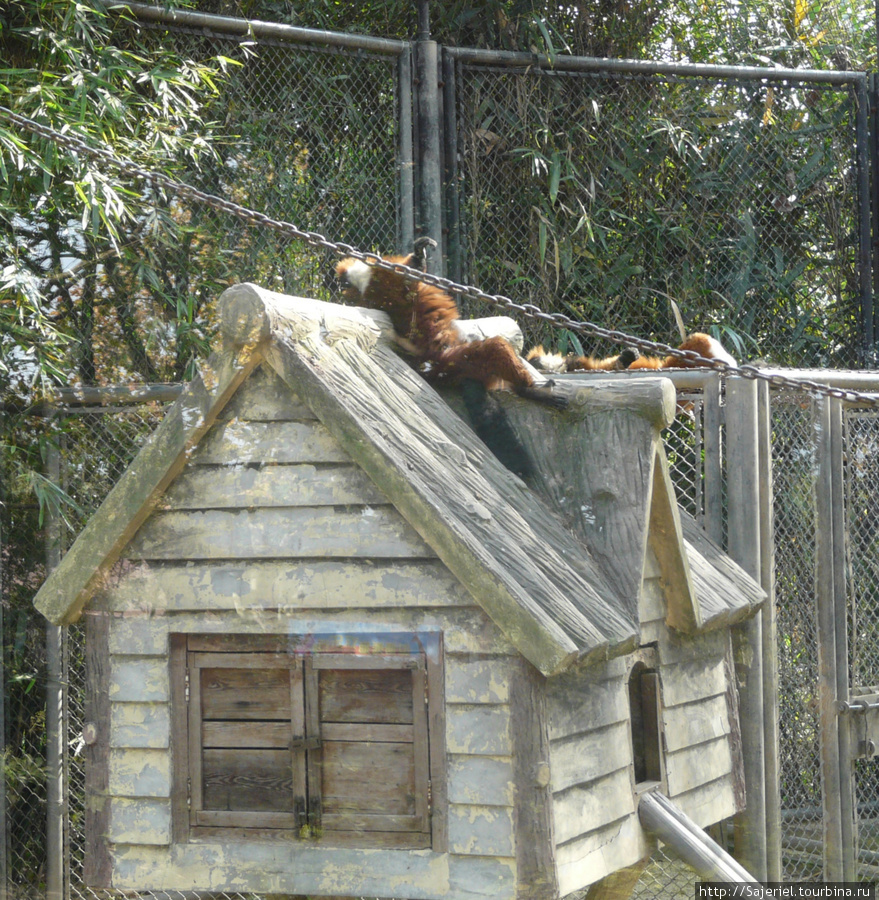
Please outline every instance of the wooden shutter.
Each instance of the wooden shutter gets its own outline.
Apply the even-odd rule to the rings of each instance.
[[[364,834],[387,846],[425,847],[430,845],[429,774],[426,677],[424,657],[416,655],[358,655],[323,653],[306,660],[306,683],[313,684],[318,696],[313,714],[320,729],[319,792],[324,835]]]
[[[239,653],[189,652],[188,657],[189,678],[190,822],[196,826],[269,828],[297,828],[306,823],[306,748],[303,668],[301,660],[284,653]]]

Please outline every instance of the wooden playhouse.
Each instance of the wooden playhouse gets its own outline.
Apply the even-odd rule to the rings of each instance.
[[[227,291],[220,302],[222,344],[174,406],[41,589],[35,603],[50,621],[64,625],[85,616],[88,655],[86,876],[91,885],[124,889],[425,898],[554,898],[595,883],[643,859],[655,844],[636,814],[640,794],[659,789],[703,828],[739,811],[744,804],[730,629],[763,602],[760,588],[715,547],[676,504],[659,435],[676,410],[671,382],[658,377],[625,384],[595,377],[566,382],[567,409],[560,411],[510,395],[499,400],[534,463],[527,483],[501,466],[451,406],[394,354],[380,314],[285,297],[243,284]]]

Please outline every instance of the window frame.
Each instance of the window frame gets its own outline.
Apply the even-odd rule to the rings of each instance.
[[[178,633],[169,634],[172,748],[172,838],[175,843],[214,841],[281,841],[308,840],[322,845],[371,848],[443,850],[447,844],[446,784],[442,634],[424,633],[269,635]],[[198,673],[205,668],[291,670],[290,751],[293,755],[291,784],[294,798],[303,797],[303,804],[284,811],[205,809],[202,776],[205,746]],[[335,740],[336,750],[384,753],[385,747],[405,754],[414,774],[414,814],[323,810],[324,780],[323,757]],[[346,673],[405,670],[412,673],[412,725],[320,722],[321,672],[328,669]],[[302,732],[297,731],[296,717],[301,716]]]
[[[626,677],[626,692],[629,715],[629,745],[632,755],[632,781],[633,793],[637,796],[650,790],[666,790],[665,744],[661,680],[656,648],[652,646],[645,646],[629,655]]]

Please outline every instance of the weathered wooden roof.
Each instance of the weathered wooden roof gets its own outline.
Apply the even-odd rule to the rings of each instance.
[[[520,652],[546,675],[579,661],[606,658],[636,645],[639,635],[637,605],[626,595],[634,582],[607,558],[607,545],[596,556],[588,549],[590,536],[550,511],[552,504],[503,467],[441,397],[393,352],[387,339],[388,326],[380,314],[278,295],[248,284],[226,290],[219,307],[223,342],[173,407],[38,593],[36,607],[57,625],[75,621],[98,585],[240,385],[259,364],[267,364],[308,404],[337,441],[436,553]],[[656,438],[661,421],[648,422],[646,449],[646,506],[630,505],[622,519],[670,525],[678,548],[663,576],[687,595],[669,623],[692,631],[749,613],[763,595],[748,577],[685,522],[681,526]],[[668,381],[659,379],[641,390],[653,395],[643,408],[665,410],[644,415],[666,421],[674,402]],[[566,387],[572,410],[594,408],[594,388]],[[642,566],[647,525],[631,530],[631,556]],[[512,396],[504,401],[506,409],[525,411],[538,405]],[[599,403],[617,409],[624,401],[616,395]]]

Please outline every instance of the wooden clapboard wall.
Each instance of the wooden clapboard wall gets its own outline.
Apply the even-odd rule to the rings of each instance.
[[[732,656],[730,630],[725,628],[696,635],[685,635],[668,629],[664,623],[666,611],[658,564],[652,552],[648,551],[641,605],[643,643],[656,642],[660,665],[664,737],[666,748],[667,796],[698,824],[705,827],[740,811],[745,804],[738,729],[738,712]]]
[[[520,662],[511,645],[418,536],[341,452],[307,407],[270,372],[258,371],[237,393],[117,563],[108,584],[92,599],[89,615],[110,615],[108,715],[110,720],[108,841],[116,846],[112,886],[119,888],[180,888],[180,871],[191,871],[192,885],[227,892],[260,884],[266,891],[301,894],[360,893],[378,896],[516,896],[517,849],[513,828],[515,808],[509,669]],[[361,853],[355,848],[333,849],[312,843],[172,844],[172,805],[186,801],[173,794],[168,636],[172,633],[283,633],[297,629],[320,631],[443,631],[447,815],[434,819],[449,852],[418,851],[402,863],[399,851]],[[436,786],[434,806],[446,805]]]
[[[619,657],[602,664],[565,673],[548,680],[547,691],[557,872],[561,896],[641,859],[652,848],[639,826],[632,774],[632,752],[628,681],[632,657]],[[713,824],[743,808],[741,760],[737,758],[737,716],[728,629],[692,636],[676,633],[666,626],[666,600],[655,555],[649,548],[641,595],[642,645],[655,645],[661,689],[662,742],[664,746],[664,790],[673,801],[701,826]]]

